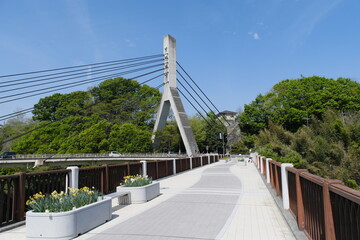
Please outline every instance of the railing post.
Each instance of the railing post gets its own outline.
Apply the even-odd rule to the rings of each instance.
[[[26,177],[26,173],[17,173],[14,175],[18,175],[19,176],[18,187],[17,185],[17,190],[14,197],[18,199],[16,199],[16,204],[14,207],[16,212],[15,216],[15,220],[20,221],[24,220],[25,212],[25,201],[26,203],[25,194],[25,189]]]
[[[142,164],[142,168],[143,176],[146,176],[147,174],[147,161],[140,161]]]
[[[275,178],[274,173],[275,175],[274,170],[274,166],[273,168],[274,164],[273,161],[269,161],[270,175],[270,181],[272,188],[275,188],[275,180],[274,176]]]
[[[210,163],[210,154],[208,154],[208,166]]]
[[[176,159],[173,159],[173,175],[176,175],[177,171],[176,173],[177,170],[176,169]]]
[[[192,162],[193,158],[191,157],[189,158],[190,164],[190,171],[193,167],[192,166]]]
[[[250,157],[252,162],[254,163],[257,168],[258,168],[257,158],[257,154],[255,151],[254,153],[250,153]]]
[[[109,165],[105,164],[103,165],[105,169],[104,170],[103,172],[102,170],[103,174],[103,183],[102,185],[103,189],[103,193],[106,194],[109,192],[109,175],[108,166]]]
[[[269,161],[273,159],[270,158],[266,158],[266,179],[267,183],[270,183],[270,176],[269,165]]]
[[[305,227],[304,213],[304,209],[302,193],[301,185],[300,174],[303,172],[308,172],[307,170],[301,169],[296,171],[296,183],[297,201],[297,210],[298,220],[297,218],[298,226],[299,230],[303,230]]]
[[[334,240],[336,239],[334,225],[332,210],[331,202],[330,198],[329,185],[337,183],[338,184],[342,184],[342,181],[338,180],[329,180],[325,179],[322,186],[323,190],[323,196],[324,214],[325,232],[325,236],[327,240]]]
[[[274,175],[275,179],[275,188],[277,196],[281,195],[280,194],[280,184],[278,174],[278,168],[276,164],[274,164],[275,166],[275,171]]]
[[[262,156],[259,156],[260,171],[261,175],[262,174],[264,173],[263,164]]]
[[[203,156],[200,156],[200,163],[202,167],[203,165]]]
[[[281,171],[282,189],[282,194],[283,208],[286,210],[288,210],[290,205],[289,202],[289,198],[288,181],[288,172],[286,171],[286,167],[293,167],[293,165],[289,163],[282,163],[281,166]]]
[[[130,170],[130,164],[131,163],[127,162],[127,175],[130,176],[131,175]]]
[[[159,171],[158,160],[156,160],[155,164],[156,162],[156,179],[160,178],[159,177]]]
[[[254,162],[257,168],[258,170],[259,168],[258,161],[258,157],[257,153],[254,153]]]
[[[79,168],[75,166],[71,166],[66,168],[71,170],[71,172],[69,174],[69,187],[75,189],[79,188],[78,187],[79,173]],[[64,190],[67,192],[68,192],[68,189]]]

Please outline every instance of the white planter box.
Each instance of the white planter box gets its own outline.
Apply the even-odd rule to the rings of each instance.
[[[117,188],[117,192],[121,192],[125,191],[130,192],[130,195],[131,203],[144,203],[160,195],[160,187],[159,182],[154,182],[150,184],[145,186],[137,187],[130,187],[118,186]]]
[[[112,211],[111,198],[105,198],[102,200],[67,212],[51,213],[37,213],[29,210],[26,214],[26,239],[71,239],[94,228],[111,219],[112,215]]]

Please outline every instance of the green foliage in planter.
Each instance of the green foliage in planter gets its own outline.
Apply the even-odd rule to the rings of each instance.
[[[97,201],[99,197],[103,197],[100,192],[94,190],[90,190],[88,187],[84,187],[80,189],[73,189],[69,188],[69,192],[67,193],[54,191],[50,194],[45,195],[40,192],[35,194],[31,197],[29,199],[26,204],[29,208],[29,210],[33,210],[35,212],[64,212],[72,210],[89,204]]]
[[[124,181],[121,185],[125,187],[139,187],[147,185],[152,183],[152,179],[151,177],[139,175],[138,174],[136,175],[130,176],[126,176],[124,177]]]

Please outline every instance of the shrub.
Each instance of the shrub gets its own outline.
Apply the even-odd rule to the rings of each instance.
[[[353,189],[357,190],[359,189],[359,185],[357,184],[355,180],[349,179],[345,181],[345,185]]]

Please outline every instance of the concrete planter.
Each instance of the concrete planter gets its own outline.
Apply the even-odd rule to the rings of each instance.
[[[40,213],[29,211],[26,214],[26,239],[71,239],[94,228],[111,219],[112,211],[111,198],[105,198],[102,200],[67,212],[51,213]]]
[[[130,187],[118,186],[117,188],[117,192],[121,192],[125,191],[130,192],[130,195],[131,203],[144,203],[160,195],[160,186],[159,182],[154,182],[150,184],[145,186],[137,187]]]

